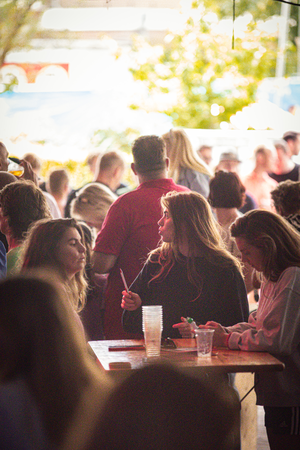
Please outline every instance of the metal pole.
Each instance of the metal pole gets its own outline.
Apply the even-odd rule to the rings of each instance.
[[[283,77],[285,74],[285,51],[286,43],[288,32],[288,21],[290,14],[290,5],[285,3],[281,3],[281,19],[279,31],[278,44],[278,50],[276,66],[276,77]]]

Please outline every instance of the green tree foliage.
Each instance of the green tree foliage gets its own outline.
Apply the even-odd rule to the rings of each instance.
[[[131,154],[131,146],[133,142],[140,134],[138,131],[130,128],[128,128],[123,131],[119,132],[111,129],[99,130],[96,131],[91,141],[92,145],[96,147],[99,152],[112,151],[117,150],[122,151],[128,154]]]
[[[26,47],[37,31],[37,26],[42,12],[40,8],[35,8],[36,5],[42,3],[41,1],[33,0],[0,0],[0,68],[5,61],[6,55],[11,51],[15,49],[20,49]]]
[[[87,183],[93,181],[93,175],[88,166],[86,161],[77,161],[69,160],[63,163],[57,161],[51,160],[44,160],[42,164],[41,174],[43,179],[48,180],[50,172],[57,169],[66,169],[69,175],[70,179],[70,185],[74,188],[78,188]]]
[[[263,2],[255,1],[247,2],[243,0],[237,1],[236,8],[237,19],[235,27],[234,50],[232,46],[232,1],[219,2],[206,0],[193,3],[198,14],[188,19],[183,31],[170,33],[166,36],[164,45],[151,46],[140,36],[136,37],[133,47],[134,60],[131,69],[134,78],[147,87],[147,96],[131,108],[142,107],[148,109],[157,109],[171,116],[176,126],[195,128],[218,128],[222,121],[229,121],[230,117],[245,106],[255,101],[255,95],[259,81],[275,75],[277,48],[277,30],[268,22],[271,14],[276,14],[281,11],[278,3],[270,0]],[[294,61],[289,61],[288,69],[292,72]]]
[[[267,20],[271,16],[280,14],[280,2],[273,0],[236,0],[235,3],[236,11],[236,15],[241,15],[246,13],[250,13],[253,17],[254,20]],[[216,2],[209,0],[198,0],[193,2],[193,7],[197,8],[202,5],[208,10],[215,12],[219,18],[224,18],[232,16],[233,8],[233,0],[224,0],[221,2]]]

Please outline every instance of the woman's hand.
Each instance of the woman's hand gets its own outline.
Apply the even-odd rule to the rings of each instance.
[[[184,317],[181,317],[181,323],[175,324],[171,327],[178,329],[180,334],[182,338],[193,338],[194,336],[193,330],[192,327],[187,321]]]
[[[229,333],[218,323],[216,322],[210,321],[203,325],[199,325],[199,328],[206,329],[204,328],[214,329],[213,344],[213,346],[218,347],[226,347],[227,345],[227,338]]]
[[[122,296],[123,294],[121,305],[122,308],[129,311],[133,311],[140,307],[142,302],[141,303],[141,299],[138,294],[134,293],[130,291],[128,293],[125,289],[123,292],[122,290]]]

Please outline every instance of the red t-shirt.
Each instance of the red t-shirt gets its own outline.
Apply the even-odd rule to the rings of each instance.
[[[160,238],[157,223],[162,215],[160,199],[166,193],[172,191],[190,191],[186,187],[177,185],[170,179],[158,179],[145,182],[138,186],[134,191],[124,194],[115,201],[110,208],[103,224],[102,228],[97,237],[94,251],[108,254],[119,255],[116,264],[109,273],[105,296],[105,309],[104,332],[106,339],[128,339],[136,337],[123,331],[121,320],[123,311],[121,307],[122,292],[124,288],[120,274],[120,267],[123,271],[129,287],[142,268],[149,252],[157,247]]]

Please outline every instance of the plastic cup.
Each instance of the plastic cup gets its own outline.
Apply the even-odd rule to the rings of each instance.
[[[196,329],[194,332],[195,334],[197,346],[197,353],[198,357],[205,358],[210,358],[212,354],[212,350],[213,338],[214,330],[212,329]]]
[[[154,306],[142,306],[143,326],[144,337],[146,350],[146,354],[147,358],[160,357],[161,341],[161,337],[163,325],[163,314],[161,305],[156,305]]]

